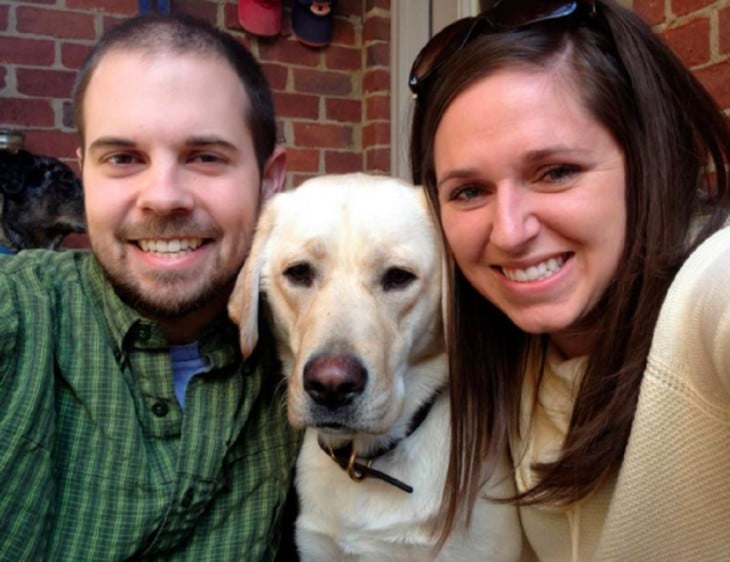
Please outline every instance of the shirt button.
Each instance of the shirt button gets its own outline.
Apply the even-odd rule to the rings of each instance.
[[[193,488],[189,488],[185,493],[182,498],[180,504],[183,508],[188,508],[192,503],[194,495],[194,492]]]
[[[139,339],[141,342],[145,342],[149,340],[151,336],[151,331],[149,326],[143,325],[138,326],[138,331],[137,335]]]
[[[167,415],[169,411],[168,405],[164,402],[156,402],[152,407],[152,411],[155,415],[159,417],[163,417]]]

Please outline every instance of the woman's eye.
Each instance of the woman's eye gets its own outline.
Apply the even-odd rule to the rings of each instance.
[[[563,182],[575,176],[580,171],[578,166],[567,164],[560,164],[549,167],[540,177],[540,180],[554,183]]]
[[[448,199],[452,201],[469,201],[477,198],[483,195],[486,192],[483,188],[477,185],[464,185],[466,186],[461,186],[454,189],[449,193]]]

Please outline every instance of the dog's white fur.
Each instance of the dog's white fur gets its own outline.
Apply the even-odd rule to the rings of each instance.
[[[421,561],[433,559],[453,561],[519,560],[521,548],[521,533],[515,507],[479,499],[474,510],[470,528],[457,527],[438,554],[434,550],[440,528],[439,513],[449,453],[449,399],[445,388],[447,373],[441,313],[443,257],[439,235],[420,189],[391,178],[360,173],[311,179],[293,191],[275,196],[263,211],[249,257],[239,277],[229,307],[232,318],[240,324],[242,353],[250,355],[258,339],[257,322],[260,292],[265,295],[272,318],[275,338],[288,382],[288,417],[294,427],[308,427],[297,465],[297,490],[301,499],[296,538],[303,561]],[[303,372],[310,359],[324,355],[356,357],[368,373],[363,393],[334,411],[317,404],[304,389]],[[374,461],[373,467],[414,487],[410,494],[373,477],[356,482],[318,446],[317,438],[335,447],[351,441],[361,458],[392,441],[400,441],[394,449]],[[484,491],[503,497],[513,493],[506,463]],[[416,411],[436,394],[436,401],[420,427],[407,437],[408,426]],[[387,275],[394,268],[412,273],[412,281],[388,286]],[[291,276],[293,266],[306,267],[310,277]]]

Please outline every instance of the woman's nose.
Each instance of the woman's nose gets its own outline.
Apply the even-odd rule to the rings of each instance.
[[[512,183],[506,183],[497,187],[495,198],[490,236],[490,243],[504,252],[513,253],[519,253],[538,234],[540,227],[540,222],[535,213],[534,202],[534,194]]]

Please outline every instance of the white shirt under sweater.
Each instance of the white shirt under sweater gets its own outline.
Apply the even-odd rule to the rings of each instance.
[[[730,561],[730,227],[726,227],[704,242],[687,260],[670,287],[658,320],[624,461],[618,474],[598,488],[592,495],[566,509],[530,505],[520,509],[525,534],[540,561]],[[585,357],[563,361],[555,350],[550,351],[535,410],[531,412],[534,378],[526,376],[521,424],[533,423],[528,440],[512,439],[513,456],[518,464],[516,475],[517,489],[523,491],[534,482],[528,466],[537,460],[551,460],[564,438],[572,410],[573,398],[584,369]]]

